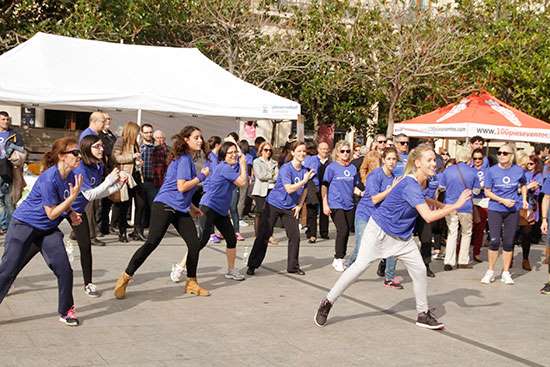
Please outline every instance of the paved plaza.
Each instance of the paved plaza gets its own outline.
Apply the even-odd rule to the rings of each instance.
[[[479,283],[487,263],[476,265],[474,269],[443,272],[441,260],[432,264],[437,277],[429,280],[429,300],[436,316],[447,325],[444,331],[431,331],[414,326],[416,314],[411,282],[402,265],[398,263],[398,274],[404,278],[404,290],[385,289],[372,266],[334,306],[326,328],[314,326],[313,316],[319,302],[339,276],[330,265],[333,254],[333,239],[312,245],[302,240],[301,264],[307,276],[285,274],[287,251],[284,232],[275,233],[282,243],[270,247],[263,267],[242,283],[224,279],[225,255],[221,245],[209,245],[201,254],[198,277],[201,285],[213,292],[210,297],[195,297],[182,294],[182,284],[173,284],[169,278],[170,265],[184,254],[183,241],[172,232],[138,272],[129,287],[126,300],[115,300],[112,294],[112,287],[139,243],[120,244],[110,235],[107,247],[94,247],[94,282],[103,293],[101,298],[91,299],[82,292],[82,275],[77,252],[74,263],[76,311],[82,322],[80,327],[70,328],[57,321],[57,286],[53,275],[38,255],[22,273],[10,294],[0,306],[0,366],[145,366],[235,366],[549,366],[550,297],[537,293],[547,277],[546,266],[541,265],[543,245],[532,248],[533,272],[521,272],[518,248],[513,273],[517,284],[508,287],[498,281],[488,287]],[[238,245],[239,265],[244,267],[242,259],[251,249],[253,235],[245,230],[248,239]]]

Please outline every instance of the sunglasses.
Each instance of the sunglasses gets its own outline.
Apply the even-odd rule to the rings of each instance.
[[[68,151],[63,151],[62,154],[71,154],[76,157],[80,157],[81,155],[81,151],[79,149],[76,149]]]
[[[385,144],[386,142],[386,140],[381,140],[376,142],[379,144]]]
[[[527,165],[529,166],[533,166],[536,164],[533,162],[528,162]]]
[[[410,143],[407,141],[403,141],[405,142],[397,142],[401,145],[407,145]]]
[[[268,152],[272,152],[272,149],[266,148],[264,148],[263,151]]]
[[[474,157],[473,160],[476,161],[482,161],[483,159],[483,157]]]
[[[340,153],[351,153],[351,150],[347,149],[349,150],[340,150]]]
[[[512,154],[511,152],[499,151],[498,151],[497,155],[500,156],[502,155],[507,156]]]

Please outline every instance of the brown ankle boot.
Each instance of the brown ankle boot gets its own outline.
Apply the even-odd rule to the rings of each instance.
[[[550,248],[548,247],[546,247],[545,250],[545,259],[543,263],[543,264],[547,264],[549,263],[550,255]]]
[[[185,293],[200,296],[210,296],[209,291],[205,289],[200,287],[200,286],[197,282],[196,278],[188,278],[188,279],[185,286]]]
[[[527,271],[531,271],[532,269],[530,263],[528,259],[524,259],[522,262],[522,268]]]
[[[117,299],[121,299],[125,298],[126,292],[126,288],[129,282],[132,278],[131,276],[130,276],[124,272],[118,279],[115,285],[114,292],[114,294]]]

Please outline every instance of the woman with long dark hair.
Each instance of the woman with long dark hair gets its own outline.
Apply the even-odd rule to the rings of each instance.
[[[203,167],[207,167],[211,173],[214,172],[219,162],[218,155],[222,145],[222,139],[218,136],[211,136],[206,143],[206,159]],[[183,277],[187,255],[184,255],[180,262],[172,265],[172,269],[170,274],[170,278],[173,282],[177,283],[181,281]],[[207,176],[202,185],[202,190],[200,185],[195,192],[193,203],[199,206],[200,199],[209,189],[211,176]],[[213,232],[209,239],[213,243],[220,243],[221,237],[217,235]],[[204,222],[203,220],[199,220],[198,226],[199,232],[199,237],[200,237],[204,228],[203,226]],[[196,198],[197,194],[201,196],[197,200]]]
[[[432,329],[441,329],[445,326],[436,320],[428,308],[427,295],[427,278],[424,264],[416,243],[412,236],[418,214],[428,223],[439,219],[460,208],[471,196],[471,191],[465,190],[454,204],[444,206],[440,202],[424,198],[423,189],[428,179],[436,173],[435,153],[430,145],[420,145],[409,153],[403,178],[390,192],[379,207],[372,213],[361,239],[361,245],[357,259],[340,277],[328,294],[322,301],[313,319],[318,326],[325,326],[331,308],[338,298],[368,267],[372,262],[378,259],[394,256],[404,263],[412,279],[418,315],[416,325],[422,327]],[[432,210],[429,205],[435,205],[440,209]]]
[[[92,261],[91,240],[87,218],[86,207],[91,201],[100,199],[106,197],[120,189],[125,180],[119,178],[119,170],[115,168],[110,174],[104,177],[103,150],[103,143],[98,135],[88,135],[81,139],[80,144],[81,160],[79,166],[73,170],[73,173],[82,177],[82,184],[81,191],[71,206],[72,211],[82,218],[82,222],[76,225],[69,221],[75,235],[79,247],[81,264],[84,281],[84,292],[91,297],[99,297],[100,293],[92,282]],[[21,270],[41,249],[36,246],[32,246],[20,267]]]
[[[0,265],[0,302],[4,299],[19,270],[21,264],[33,244],[39,248],[47,264],[57,277],[58,283],[58,312],[60,316],[60,321],[69,326],[79,326],[79,321],[75,314],[74,302],[72,293],[73,279],[73,274],[63,241],[63,234],[58,228],[59,222],[68,215],[74,225],[88,225],[70,208],[80,192],[83,180],[81,175],[74,175],[73,170],[80,164],[80,152],[75,137],[65,137],[55,141],[50,151],[45,154],[43,161],[45,169],[38,178],[28,196],[19,206],[13,214],[6,237],[4,251]]]
[[[118,210],[119,215],[118,219],[119,237],[119,242],[128,242],[126,231],[127,229],[127,216],[130,205],[130,200],[134,199],[135,206],[134,229],[129,238],[137,241],[145,239],[141,222],[143,215],[145,204],[145,198],[142,186],[142,178],[140,172],[140,167],[143,163],[137,139],[139,134],[140,128],[135,122],[128,122],[123,126],[122,136],[116,139],[113,149],[113,160],[120,170],[129,178],[121,191],[121,201],[116,203],[115,206]]]
[[[248,260],[247,275],[255,275],[255,269],[260,267],[265,257],[269,240],[272,235],[276,221],[280,218],[288,238],[287,272],[301,275],[305,275],[299,264],[299,256],[300,236],[298,224],[298,219],[307,194],[306,185],[316,172],[306,169],[302,165],[306,155],[306,147],[304,142],[295,141],[288,147],[292,160],[284,164],[280,167],[275,186],[267,197],[264,213],[262,213],[259,232],[256,238]]]
[[[146,242],[133,255],[125,271],[119,278],[115,286],[114,293],[117,300],[125,297],[128,283],[138,269],[158,246],[163,238],[170,224],[174,226],[187,245],[188,253],[186,262],[187,276],[187,281],[184,289],[186,293],[202,296],[208,296],[209,292],[197,283],[196,275],[200,246],[196,228],[191,216],[200,216],[202,212],[191,203],[194,192],[199,184],[204,181],[209,174],[209,170],[206,166],[197,174],[193,160],[193,154],[202,150],[203,142],[200,129],[193,126],[186,126],[181,132],[174,137],[174,144],[170,162],[163,184],[154,200],[151,211],[151,219],[150,230]]]

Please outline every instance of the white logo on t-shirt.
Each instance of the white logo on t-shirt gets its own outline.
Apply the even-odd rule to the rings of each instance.
[[[295,177],[294,181],[296,182],[294,183],[298,183],[300,180],[300,178],[299,177]]]
[[[96,178],[95,177],[91,177],[90,181],[91,183],[91,185],[95,185],[96,181]]]
[[[344,176],[349,177],[351,176],[351,172],[350,174],[349,170],[345,169],[347,170],[344,170]]]
[[[505,176],[502,178],[502,182],[505,184],[509,184],[511,181],[510,177],[506,176]]]
[[[70,193],[68,189],[65,189],[63,193],[64,200],[65,199],[67,199],[70,195]]]
[[[481,180],[484,176],[484,172],[482,171],[478,171],[477,175]]]

